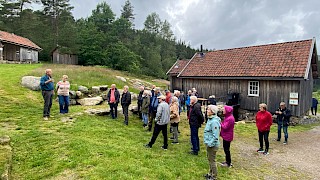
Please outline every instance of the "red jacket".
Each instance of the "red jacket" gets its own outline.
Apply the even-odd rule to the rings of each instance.
[[[256,125],[259,131],[261,132],[270,131],[270,128],[272,124],[272,116],[270,112],[266,111],[258,111],[258,113],[256,115]]]

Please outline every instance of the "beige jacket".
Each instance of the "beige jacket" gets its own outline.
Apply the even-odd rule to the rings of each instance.
[[[173,102],[175,103],[171,103],[170,108],[170,123],[178,123],[180,121],[179,108],[178,102]]]

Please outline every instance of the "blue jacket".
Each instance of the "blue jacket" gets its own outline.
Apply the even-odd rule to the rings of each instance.
[[[188,94],[186,97],[186,101],[185,102],[187,106],[190,106],[190,96]]]
[[[150,99],[149,112],[151,113],[152,112],[156,112],[157,110],[157,109],[159,102],[157,98],[158,97],[162,94],[159,92],[158,94],[151,97]]]
[[[315,108],[316,108],[318,104],[318,100],[316,98],[312,98],[312,107]]]
[[[43,76],[42,76],[40,80],[40,84],[41,90],[45,91],[49,91],[54,90],[54,83],[52,82],[50,82],[46,84],[45,82],[49,80],[50,78],[49,76],[45,75]]]
[[[221,126],[220,124],[221,120],[217,115],[213,115],[213,117],[209,118],[207,122],[206,126],[204,130],[204,144],[205,144],[209,147],[219,147],[220,144],[219,137]]]

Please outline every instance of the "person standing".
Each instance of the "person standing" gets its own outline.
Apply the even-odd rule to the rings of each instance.
[[[290,120],[291,115],[291,111],[287,108],[286,109],[286,105],[283,101],[282,103],[281,101],[280,106],[276,112],[275,113],[277,116],[278,132],[278,136],[277,141],[280,141],[281,139],[281,131],[282,127],[283,129],[285,140],[283,143],[283,144],[287,144],[288,138],[288,128]]]
[[[129,91],[129,87],[128,86],[124,86],[123,93],[121,99],[121,105],[123,110],[124,118],[125,118],[124,120],[124,124],[127,125],[128,125],[128,110],[129,106],[131,103],[131,95]]]
[[[182,90],[179,98],[179,101],[181,102],[179,102],[183,112],[187,111],[186,110],[185,104],[186,100],[186,96]]]
[[[312,105],[311,109],[312,115],[317,115],[317,111],[318,101],[316,98],[312,98]]]
[[[107,95],[107,101],[110,107],[110,110],[112,119],[116,119],[117,117],[117,107],[119,102],[120,96],[120,94],[118,90],[117,89],[115,84],[112,84],[110,89]]]
[[[52,70],[50,69],[46,69],[45,71],[45,75],[41,77],[40,82],[40,87],[42,91],[42,95],[44,100],[44,104],[43,115],[44,120],[48,120],[48,119],[50,116],[50,110],[52,106],[52,100],[54,93],[54,81],[52,78]]]
[[[172,144],[179,144],[178,139],[178,126],[180,119],[179,111],[178,98],[174,96],[173,98],[172,96],[172,103],[170,105],[170,121],[173,133],[173,140]]]
[[[164,142],[163,146],[161,148],[165,150],[167,150],[168,146],[167,127],[168,122],[169,124],[170,118],[170,110],[169,105],[165,102],[166,98],[166,97],[162,95],[156,98],[160,99],[159,100],[159,104],[157,108],[157,112],[156,114],[154,131],[151,139],[149,143],[144,146],[147,148],[152,148],[152,147],[156,140],[160,132],[162,131],[163,138],[164,138],[163,142]]]
[[[192,91],[190,90],[188,90],[188,95],[187,93],[185,103],[187,107],[187,117],[189,115],[190,105],[190,98],[192,95]]]
[[[207,156],[209,163],[209,173],[205,175],[206,179],[211,180],[216,179],[217,177],[216,155],[217,152],[220,144],[219,137],[221,126],[220,124],[221,120],[217,115],[218,111],[218,107],[214,105],[209,105],[207,109],[208,119],[204,131],[204,144],[206,145],[207,151]]]
[[[193,155],[198,155],[199,150],[200,152],[199,136],[198,134],[199,128],[204,121],[204,119],[203,115],[201,111],[201,107],[199,103],[197,103],[197,97],[195,96],[191,96],[190,99],[190,110],[188,118],[190,127],[191,135],[192,151],[189,153]]]
[[[260,146],[260,148],[256,151],[259,152],[263,152],[264,155],[268,155],[269,154],[268,149],[269,151],[269,136],[270,128],[272,124],[272,117],[271,113],[267,111],[267,106],[265,103],[261,103],[260,105],[259,103],[259,110],[256,115],[256,124],[258,131]],[[265,150],[263,150],[263,139],[265,142]]]
[[[230,146],[232,139],[233,141],[234,133],[234,129],[235,119],[233,115],[233,107],[231,106],[224,106],[223,113],[225,118],[224,119],[222,123],[221,121],[221,132],[220,134],[223,140],[223,146],[225,154],[225,157],[226,161],[222,163],[221,162],[221,166],[226,167],[230,167],[232,166],[231,159]]]
[[[151,131],[154,118],[156,117],[157,109],[159,102],[157,98],[162,95],[160,91],[160,88],[158,87],[157,86],[154,90],[153,96],[151,96],[150,101],[149,114],[148,131]]]
[[[151,92],[146,90],[145,89],[142,97],[142,104],[141,111],[144,125],[143,123],[143,127],[147,127],[148,125],[148,120],[149,110],[150,100]]]
[[[142,115],[141,110],[142,102],[143,96],[142,98],[144,91],[144,86],[140,86],[139,88],[140,92],[139,91],[138,99],[137,103],[138,107],[139,118],[142,119]]]
[[[57,90],[58,97],[59,101],[60,113],[63,114],[68,113],[69,101],[69,94],[70,84],[68,80],[67,82],[68,77],[67,75],[63,75],[62,80],[58,82],[56,86]]]
[[[171,102],[171,98],[172,98],[170,90],[166,90],[165,92],[166,98],[166,100],[165,100],[167,104],[169,104],[170,106]]]

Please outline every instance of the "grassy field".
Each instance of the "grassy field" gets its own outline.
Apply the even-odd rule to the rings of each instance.
[[[147,149],[142,146],[149,141],[152,134],[144,130],[141,123],[134,114],[129,117],[129,126],[124,126],[122,116],[117,120],[113,120],[106,116],[102,117],[78,114],[91,107],[71,106],[69,116],[74,117],[74,122],[62,122],[58,110],[58,105],[55,101],[52,108],[53,118],[48,121],[42,121],[42,112],[43,102],[40,92],[34,92],[20,86],[21,76],[28,75],[42,75],[45,69],[49,67],[53,69],[54,77],[60,77],[64,74],[68,74],[72,84],[91,86],[116,83],[121,87],[125,84],[111,77],[115,74],[124,75],[119,72],[115,72],[98,67],[85,67],[49,65],[0,65],[0,136],[7,135],[11,136],[11,145],[13,149],[12,169],[11,174],[12,179],[151,179],[204,179],[202,175],[208,172],[208,164],[202,138],[203,126],[200,131],[201,153],[197,156],[189,155],[190,145],[188,125],[183,112],[180,128],[180,145],[169,145],[168,151],[164,151],[159,147],[163,144],[161,134],[152,149]],[[272,171],[272,165],[266,163],[259,167],[246,168],[242,163],[249,161],[239,155],[237,146],[231,146],[234,168],[227,169],[218,167],[219,179],[260,179]],[[236,125],[235,131],[237,144],[246,143],[258,146],[255,124]],[[4,171],[7,153],[0,145],[0,174]],[[313,126],[296,126],[289,129],[296,132],[309,130]],[[218,162],[224,161],[223,149],[219,149],[217,157]],[[271,128],[271,136],[275,136],[276,126]],[[292,172],[296,172],[297,177],[304,177],[293,168]],[[100,108],[107,105],[101,105]]]

